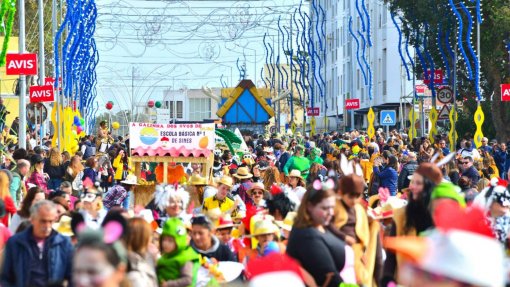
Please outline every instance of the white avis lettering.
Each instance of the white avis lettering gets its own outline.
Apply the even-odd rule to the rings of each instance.
[[[34,98],[50,98],[51,96],[51,91],[49,90],[45,90],[41,91],[33,91],[32,96]]]
[[[13,60],[8,63],[8,69],[30,69],[34,68],[34,60]]]

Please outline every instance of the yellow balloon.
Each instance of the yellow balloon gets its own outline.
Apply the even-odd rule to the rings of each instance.
[[[112,123],[112,127],[114,130],[118,130],[120,127],[120,126],[119,122],[114,122]]]

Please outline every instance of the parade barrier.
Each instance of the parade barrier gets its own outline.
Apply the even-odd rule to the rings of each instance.
[[[202,174],[209,180],[212,176],[212,169],[214,160],[215,134],[215,123],[186,123],[164,124],[136,123],[130,123],[129,125],[131,160],[135,168],[135,174],[140,180],[142,169],[142,163],[157,163],[163,165],[161,182],[147,182],[139,185],[134,189],[135,204],[145,205],[152,199],[155,189],[156,184],[163,183],[175,183],[168,181],[173,179],[169,171],[181,163],[196,163],[201,165],[202,169]]]

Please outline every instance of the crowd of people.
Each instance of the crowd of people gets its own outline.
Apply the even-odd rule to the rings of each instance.
[[[112,136],[103,123],[97,135],[83,138],[78,153],[73,155],[50,146],[37,146],[28,149],[4,146],[0,174],[0,241],[1,247],[0,286],[209,286],[230,281],[253,286],[505,286],[509,278],[505,266],[510,228],[510,193],[507,182],[510,163],[510,155],[505,144],[483,138],[478,149],[469,135],[452,146],[445,136],[411,139],[395,130],[387,134],[380,129],[372,140],[362,131],[324,133],[309,137],[298,132],[294,135],[244,135],[247,150],[233,150],[219,144],[214,152],[214,165],[210,171],[198,164],[173,163],[165,173],[160,163],[145,163],[137,176],[130,158],[129,139]],[[151,197],[143,204],[134,195],[141,182],[152,182]]]

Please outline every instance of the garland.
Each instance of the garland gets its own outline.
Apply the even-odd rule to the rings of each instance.
[[[0,32],[4,32],[4,40],[2,45],[2,49],[0,53],[0,67],[4,66],[6,61],[6,56],[11,34],[15,16],[16,12],[16,0],[4,0],[0,9],[0,21],[2,21],[2,24],[0,28]],[[8,15],[7,24],[4,26],[3,20],[6,14]]]

